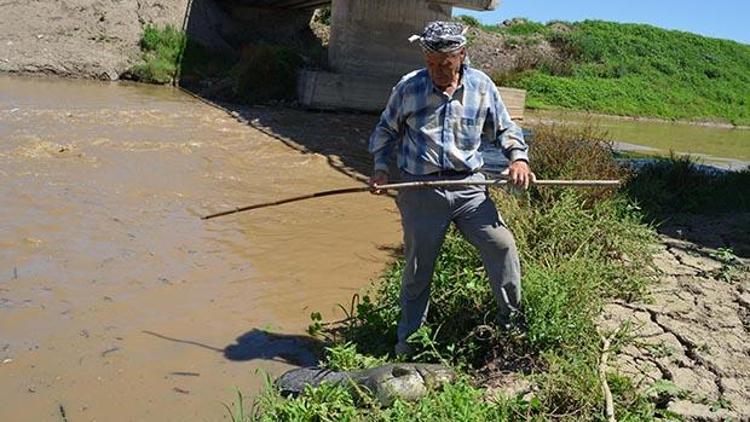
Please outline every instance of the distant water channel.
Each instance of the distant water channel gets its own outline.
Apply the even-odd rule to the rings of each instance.
[[[690,124],[655,121],[646,121],[562,111],[526,111],[526,121],[530,123],[545,122],[552,122],[579,125],[592,124],[607,131],[609,138],[614,140],[616,150],[636,153],[648,156],[668,156],[670,151],[680,155],[689,155],[706,164],[734,170],[745,168],[750,164],[750,129],[713,127]]]

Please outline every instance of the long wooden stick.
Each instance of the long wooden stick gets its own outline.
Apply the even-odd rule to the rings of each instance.
[[[251,210],[279,205],[314,198],[336,195],[370,191],[372,188],[367,186],[328,190],[274,201],[241,207],[201,217],[205,220]],[[498,186],[510,183],[507,179],[491,179],[480,181],[448,180],[422,181],[405,182],[386,184],[378,186],[378,190],[395,190],[413,188],[438,187],[461,186]],[[537,180],[531,183],[537,186],[595,187],[607,187],[618,186],[622,183],[618,180]]]

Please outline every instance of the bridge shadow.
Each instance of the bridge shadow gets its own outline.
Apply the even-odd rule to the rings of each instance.
[[[183,25],[188,37],[188,44],[180,60],[179,88],[205,103],[223,110],[238,120],[270,136],[302,154],[319,154],[326,157],[331,167],[356,180],[365,182],[371,173],[372,161],[367,149],[369,136],[378,120],[378,114],[316,111],[297,108],[295,104],[296,77],[278,80],[271,77],[274,71],[257,69],[263,66],[245,66],[256,63],[275,65],[264,61],[279,59],[272,52],[270,56],[248,58],[247,53],[260,46],[291,50],[302,59],[301,68],[324,69],[328,67],[325,29],[320,25],[310,24],[314,9],[273,9],[247,6],[263,2],[234,2],[230,0],[193,0],[184,19]],[[248,105],[254,101],[244,96],[254,88],[260,91],[266,86],[273,90],[273,85],[284,85],[290,90],[285,101],[259,100],[267,106]],[[251,89],[245,86],[242,81],[250,83]]]

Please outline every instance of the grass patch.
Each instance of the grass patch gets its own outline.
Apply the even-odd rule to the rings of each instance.
[[[180,60],[186,44],[187,38],[184,32],[170,25],[160,28],[149,24],[145,27],[140,44],[142,52],[142,63],[135,65],[130,71],[135,79],[144,82],[162,84],[172,83],[176,77],[179,69]]]
[[[514,234],[522,256],[525,333],[517,329],[505,334],[493,329],[489,340],[477,338],[477,326],[492,325],[496,304],[476,251],[452,229],[448,234],[433,275],[431,309],[426,325],[410,338],[422,361],[449,363],[465,374],[458,382],[439,391],[434,391],[417,403],[398,402],[385,409],[365,398],[352,396],[344,387],[326,386],[293,399],[283,399],[270,387],[256,400],[253,420],[479,420],[537,419],[598,420],[603,417],[603,401],[597,369],[602,343],[595,321],[607,299],[616,297],[630,299],[641,295],[646,285],[654,235],[651,228],[642,224],[640,212],[621,191],[582,191],[563,188],[531,191],[519,196],[500,190],[491,193]],[[335,329],[324,363],[336,370],[370,367],[390,359],[400,310],[398,297],[403,261],[396,261],[356,306],[355,317]],[[590,128],[542,127],[537,128],[531,157],[543,177],[627,177],[614,163],[608,142],[591,136],[597,132]],[[487,392],[475,384],[470,375],[500,354],[502,360],[531,362],[528,376],[537,387],[531,397],[508,397],[500,395],[487,400]],[[618,418],[647,421],[659,413],[654,403],[636,391],[629,381],[611,375]],[[570,160],[558,160],[553,152],[562,149]],[[316,314],[316,328],[321,328]]]
[[[716,214],[727,213],[750,212],[750,168],[740,171],[715,174],[707,174],[705,170],[700,169],[693,159],[684,156],[680,157],[673,156],[665,159],[659,159],[641,169],[628,185],[627,190],[630,196],[636,200],[651,219],[660,220],[675,213]]]
[[[295,97],[298,72],[302,65],[302,59],[293,49],[284,46],[267,44],[248,45],[242,52],[239,60],[232,69],[231,73],[234,79],[234,93],[237,98],[249,102],[261,102],[276,99],[291,99]]]
[[[215,87],[208,92],[225,100],[249,103],[267,102],[271,100],[290,100],[295,98],[298,71],[304,66],[302,58],[295,48],[268,43],[246,44],[236,56],[213,52],[191,39],[183,32],[170,25],[161,28],[151,25],[146,25],[141,42],[142,62],[130,69],[127,75],[141,82],[161,84],[173,83],[178,76],[181,80],[181,84],[200,86],[201,82],[210,81]]]
[[[750,46],[732,41],[716,39],[679,31],[667,30],[647,25],[587,20],[565,25],[567,30],[552,30],[556,22],[545,25],[533,22],[524,22],[507,27],[483,27],[487,30],[508,34],[513,43],[521,46],[527,40],[545,39],[553,46],[568,65],[569,72],[560,72],[542,63],[532,69],[518,68],[515,76],[499,75],[497,82],[528,90],[528,106],[538,108],[551,108],[558,107],[622,115],[641,115],[675,119],[718,120],[740,125],[750,124],[750,73]]]

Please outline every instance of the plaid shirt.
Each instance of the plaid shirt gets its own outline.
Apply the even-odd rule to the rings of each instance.
[[[495,85],[487,75],[478,70],[464,66],[460,84],[452,96],[446,94],[434,85],[426,69],[419,70],[408,74],[394,87],[387,105],[369,141],[369,151],[374,157],[374,169],[388,172],[388,163],[393,147],[398,146],[398,168],[414,175],[423,175],[445,170],[476,171],[484,165],[480,148],[483,141],[498,143],[503,153],[510,161],[523,160],[528,161],[528,147],[524,140],[522,130],[511,119]]]

